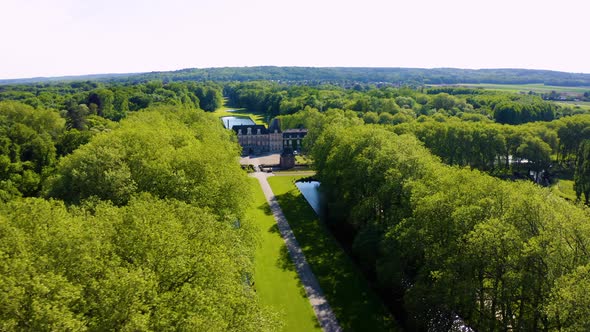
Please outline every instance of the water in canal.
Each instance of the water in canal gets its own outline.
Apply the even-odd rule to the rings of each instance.
[[[223,123],[223,124],[227,129],[231,129],[233,126],[240,125],[255,125],[255,123],[250,117],[244,116],[226,116],[220,118]]]
[[[319,190],[320,182],[316,181],[309,181],[307,182],[297,182],[295,183],[298,188],[302,194],[308,202],[314,211],[319,215],[320,211],[320,199]]]

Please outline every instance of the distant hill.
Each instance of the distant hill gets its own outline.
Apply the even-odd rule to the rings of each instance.
[[[517,69],[476,69],[436,68],[432,69],[412,68],[372,68],[338,67],[285,67],[263,66],[255,67],[196,68],[162,72],[119,74],[109,74],[39,78],[0,80],[0,84],[19,84],[42,83],[65,81],[82,81],[91,80],[128,83],[147,81],[158,79],[166,81],[236,81],[269,80],[296,83],[318,84],[323,83],[343,84],[358,83],[379,83],[419,85],[426,84],[490,83],[497,84],[540,84],[560,86],[590,86],[590,74],[561,72],[545,70]]]
[[[19,79],[0,79],[0,85],[17,84],[28,84],[45,83],[58,82],[81,81],[96,81],[94,80],[111,81],[116,80],[122,78],[129,78],[129,77],[138,75],[140,74],[128,73],[122,74],[100,74],[67,76],[49,77],[17,78]]]

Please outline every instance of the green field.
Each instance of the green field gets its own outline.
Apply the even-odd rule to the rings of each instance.
[[[559,102],[555,102],[558,104],[564,106],[578,107],[582,109],[590,110],[590,102],[576,101],[561,101]]]
[[[254,278],[256,291],[265,306],[270,306],[274,311],[279,312],[281,319],[285,324],[282,331],[321,331],[313,310],[307,298],[288,255],[284,241],[280,235],[263,193],[257,180],[251,177],[250,181],[254,194],[253,203],[248,211],[248,215],[260,229],[260,242],[255,255],[255,273]]]
[[[555,184],[551,186],[552,191],[558,195],[569,200],[575,201],[576,199],[576,195],[575,191],[573,187],[574,181],[570,180],[558,180]]]
[[[216,110],[213,114],[219,118],[226,116],[248,116],[257,124],[267,124],[267,120],[263,114],[258,112],[251,111],[243,108],[234,108],[227,106],[225,102],[222,107]]]
[[[550,86],[542,84],[487,84],[484,83],[480,84],[457,84],[457,85],[465,87],[481,88],[490,90],[505,91],[518,93],[519,92],[523,92],[527,93],[531,91],[539,93],[549,93],[552,91],[570,94],[574,94],[578,95],[588,91],[590,91],[590,87],[574,87],[554,86]]]
[[[319,221],[317,216],[296,187],[294,182],[301,177],[293,176],[277,176],[269,178],[269,182],[304,254],[319,282],[342,328],[346,331],[394,331],[399,330],[395,322],[382,303],[369,287],[367,281],[324,226]]]

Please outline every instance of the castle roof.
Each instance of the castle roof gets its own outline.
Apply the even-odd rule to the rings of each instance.
[[[282,132],[286,133],[306,133],[309,131],[306,129],[287,129]]]
[[[268,129],[263,125],[236,125],[231,128],[237,133],[242,133],[240,134],[246,135],[248,131],[248,128],[252,129],[251,130],[251,135],[256,135],[261,134],[259,135],[264,135],[268,134]],[[260,133],[258,133],[258,130],[260,130]]]

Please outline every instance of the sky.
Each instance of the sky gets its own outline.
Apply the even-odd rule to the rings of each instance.
[[[214,67],[274,65],[278,66],[345,67],[494,68],[527,68],[590,73],[590,27],[589,23],[590,1],[586,0],[357,0],[21,0],[0,0],[0,79],[108,73],[126,73]]]

